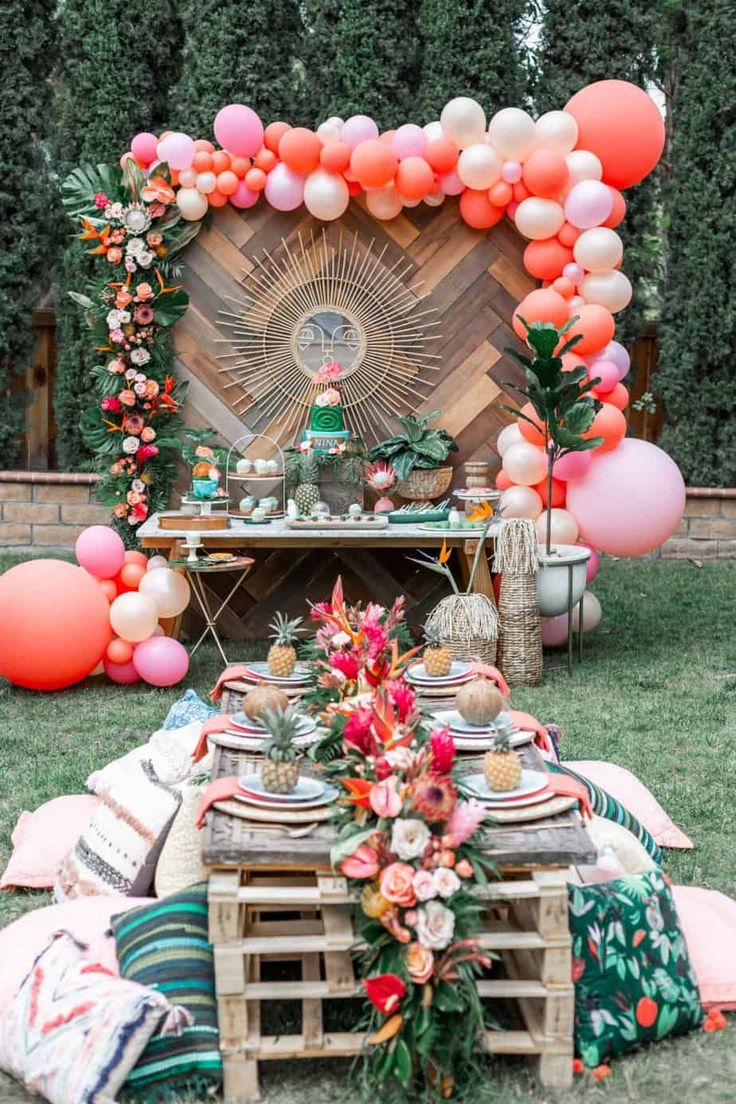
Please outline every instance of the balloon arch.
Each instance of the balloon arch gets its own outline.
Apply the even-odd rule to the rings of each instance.
[[[168,330],[187,309],[187,294],[176,282],[178,253],[193,239],[209,209],[228,205],[243,210],[265,203],[283,212],[303,206],[316,218],[330,222],[345,213],[351,197],[363,194],[367,209],[376,220],[389,220],[421,202],[437,207],[449,196],[458,196],[460,215],[471,228],[488,230],[506,216],[528,241],[523,258],[528,273],[543,284],[519,302],[512,322],[519,338],[526,333],[518,317],[561,324],[577,317],[570,335],[581,334],[575,353],[565,354],[570,367],[583,364],[600,380],[592,395],[601,403],[590,433],[604,442],[592,452],[572,453],[558,462],[553,483],[553,540],[567,543],[579,539],[614,555],[638,555],[657,547],[677,526],[684,502],[684,483],[673,461],[652,444],[625,439],[629,354],[615,339],[615,315],[628,305],[633,289],[622,269],[623,244],[616,230],[627,212],[623,191],[641,181],[657,164],[665,142],[661,112],[646,93],[628,82],[606,79],[579,90],[563,108],[535,120],[520,108],[502,108],[487,122],[482,105],[464,96],[449,101],[438,120],[421,127],[411,122],[383,134],[366,115],[328,119],[314,131],[275,121],[266,126],[247,105],[229,104],[214,119],[215,143],[176,132],[136,134],[118,166],[78,167],[61,186],[69,215],[82,223],[81,237],[100,260],[101,273],[87,295],[72,295],[84,309],[101,362],[93,373],[99,400],[82,417],[83,438],[99,458],[101,495],[118,519],[134,527],[165,503],[161,497],[177,450],[183,388],[170,374],[173,361]],[[497,444],[503,465],[498,477],[507,516],[539,517],[546,505],[544,439],[531,423],[521,419],[502,430]]]

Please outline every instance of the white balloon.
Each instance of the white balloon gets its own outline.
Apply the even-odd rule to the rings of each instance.
[[[526,159],[535,147],[537,140],[536,124],[528,113],[520,109],[511,107],[500,110],[492,118],[488,128],[488,135],[494,147],[503,159],[522,161]]]
[[[325,122],[326,124],[331,126],[338,130],[338,133],[344,124],[344,119],[340,117],[336,116],[330,116]]]
[[[525,486],[513,486],[503,492],[498,504],[499,513],[503,518],[520,517],[536,520],[542,512],[543,508],[542,500],[538,493],[531,487]]]
[[[392,184],[383,188],[370,191],[366,195],[366,205],[369,211],[375,218],[385,221],[396,217],[401,211],[403,206],[402,199],[394,185]]]
[[[149,560],[147,566],[147,571],[155,570],[161,568],[168,568],[168,561],[163,555],[154,555]]]
[[[329,122],[324,122],[319,125],[316,132],[319,138],[325,143],[332,141],[336,141],[340,139],[340,132],[341,128]]]
[[[578,540],[579,532],[577,521],[570,512],[562,508],[552,508],[551,513],[551,544],[573,544]],[[546,512],[537,519],[536,526],[538,539],[540,544],[546,542],[547,532],[547,516]]]
[[[596,155],[586,150],[575,150],[565,156],[565,160],[570,174],[566,190],[568,191],[576,184],[584,180],[601,180],[603,173],[602,164]]]
[[[131,643],[138,643],[151,637],[160,616],[157,605],[152,596],[139,592],[145,579],[152,579],[163,572],[154,572],[143,576],[138,592],[131,591],[120,594],[112,602],[110,608],[110,624],[116,635]]]
[[[486,128],[486,118],[483,109],[479,103],[473,99],[461,96],[453,99],[446,104],[441,113],[441,123],[443,135],[453,140],[460,149],[483,141]]]
[[[209,205],[205,196],[200,193],[196,188],[180,188],[176,195],[176,202],[179,209],[184,220],[189,221],[198,221],[203,218],[207,211]]]
[[[596,227],[586,230],[580,234],[573,247],[574,260],[586,271],[596,273],[605,272],[615,267],[623,259],[623,244],[618,234],[612,229],[604,227]]]
[[[514,216],[514,221],[519,232],[524,236],[532,240],[542,240],[556,235],[563,225],[565,221],[564,211],[561,205],[554,200],[532,196],[519,203]]]
[[[504,427],[498,435],[496,447],[499,456],[503,458],[504,454],[511,445],[523,440],[517,421]]]
[[[545,454],[542,449],[524,440],[511,445],[505,452],[503,459],[503,470],[513,483],[524,486],[532,487],[546,477],[547,471],[547,462]]]
[[[444,201],[445,197],[445,193],[439,190],[424,197],[423,202],[430,207],[439,207]]]
[[[586,633],[593,630],[600,624],[602,617],[602,611],[600,603],[596,596],[591,592],[586,590],[581,601],[574,607],[572,617],[574,630],[579,631],[581,608],[582,610],[582,632]]]
[[[195,187],[198,173],[194,168],[189,168],[181,171],[179,175],[179,182],[180,186],[185,188],[190,187]]]
[[[191,595],[190,586],[185,576],[167,568],[146,572],[139,584],[138,594],[145,596],[153,602],[158,612],[157,617],[168,618],[177,616],[187,608]]]
[[[467,187],[477,190],[484,190],[489,188],[501,178],[501,161],[494,148],[483,143],[478,143],[467,147],[462,151],[458,160],[456,172],[460,179]]]
[[[440,139],[444,136],[441,122],[437,120],[425,125],[422,129],[428,141],[432,141]]]
[[[198,173],[196,179],[196,186],[199,191],[204,194],[209,194],[216,190],[217,184],[216,173],[209,171]]]
[[[541,116],[536,123],[537,144],[541,147],[553,149],[564,155],[573,150],[578,138],[578,124],[573,116],[564,111],[550,111]]]
[[[585,277],[579,288],[586,303],[600,305],[615,313],[625,309],[632,297],[633,291],[632,286],[627,276],[619,270],[612,270],[607,272],[591,274]]]
[[[348,207],[350,196],[349,188],[342,175],[328,172],[322,169],[317,169],[308,175],[304,188],[304,203],[308,211],[315,217],[325,221],[330,221],[340,217]]]

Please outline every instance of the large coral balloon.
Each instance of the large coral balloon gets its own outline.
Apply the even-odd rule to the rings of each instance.
[[[656,165],[664,149],[665,131],[662,115],[651,97],[636,85],[620,80],[604,80],[586,86],[573,96],[565,107],[565,111],[574,117],[578,125],[578,148],[594,153],[602,164],[604,182],[616,188],[624,189],[637,183],[649,174]]]
[[[685,503],[685,485],[678,467],[670,457],[655,445],[638,439],[626,438],[611,452],[594,452],[589,472],[585,478],[568,482],[567,507],[578,522],[581,539],[602,551],[616,556],[639,556],[654,550],[674,532],[682,516]]]

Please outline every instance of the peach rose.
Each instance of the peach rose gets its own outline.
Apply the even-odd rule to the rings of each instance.
[[[382,871],[380,882],[381,893],[389,901],[408,909],[417,903],[413,885],[414,869],[406,863],[393,862]]]
[[[149,282],[142,282],[137,285],[135,299],[140,302],[152,299],[155,293]]]
[[[472,866],[467,859],[463,859],[455,864],[455,870],[460,877],[465,878],[469,878],[473,876],[473,871]]]
[[[406,966],[412,981],[417,984],[424,984],[428,982],[433,974],[434,964],[434,958],[432,951],[417,942],[413,942],[408,946],[406,956]]]
[[[118,395],[119,400],[123,405],[130,406],[134,406],[136,402],[136,395],[132,389],[122,389]]]
[[[119,518],[122,518],[126,516],[128,512],[128,505],[120,503],[114,506],[112,511],[115,516]]]

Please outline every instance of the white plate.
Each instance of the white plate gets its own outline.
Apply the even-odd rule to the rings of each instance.
[[[488,736],[495,732],[495,727],[493,722],[485,725],[473,725],[464,720],[464,719],[458,710],[441,710],[433,713],[432,715],[439,723],[449,726],[451,730],[463,735],[480,736]]]
[[[267,737],[268,733],[264,726],[249,720],[244,713],[240,712],[232,716],[232,722],[237,734],[243,735]],[[316,722],[311,718],[307,716],[299,716],[296,736],[304,736],[310,734],[316,729]]]
[[[268,798],[253,795],[241,789],[233,796],[238,800],[246,804],[259,808],[270,810],[275,813],[286,810],[293,811],[312,808],[319,808],[330,804],[338,795],[338,790],[332,786],[323,786],[323,790],[318,796],[308,797],[303,797],[299,800],[284,801],[274,800],[271,794]],[[292,794],[299,791],[302,783],[306,781],[311,782],[315,780],[300,778],[299,782]],[[275,795],[279,798],[284,795]]]
[[[451,683],[470,677],[471,673],[469,664],[455,659],[451,664],[449,674],[442,676],[433,676],[428,674],[423,663],[419,663],[411,667],[407,673],[407,677],[412,681],[420,682],[429,685],[435,685]]]
[[[548,788],[549,782],[549,777],[546,771],[539,771],[523,769],[520,784],[512,790],[505,791],[501,794],[490,789],[483,773],[476,773],[465,776],[462,780],[464,787],[476,797],[487,803],[500,804],[520,798],[535,795]]]
[[[260,775],[256,774],[240,777],[239,782],[240,789],[250,796],[257,798],[263,798],[269,801],[279,803],[299,803],[305,801],[311,801],[322,797],[325,791],[335,787],[328,787],[320,780],[306,776],[300,776],[295,788],[287,794],[276,794],[267,790]]]
[[[263,661],[255,661],[248,664],[248,669],[250,673],[258,679],[267,682],[272,682],[276,684],[297,684],[308,682],[311,677],[310,669],[301,664],[297,664],[294,673],[288,676],[276,676],[270,673],[267,662]]]
[[[488,810],[525,808],[548,801],[554,796],[554,792],[548,788],[537,793],[513,800],[500,800],[494,801],[487,799],[481,799]]]

